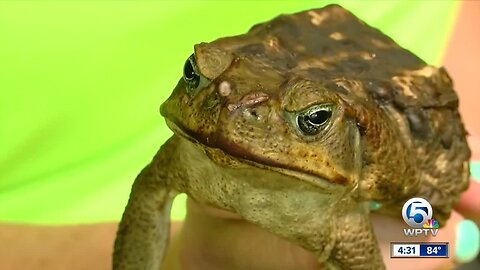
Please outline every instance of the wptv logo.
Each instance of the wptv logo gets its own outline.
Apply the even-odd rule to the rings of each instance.
[[[436,236],[438,232],[439,225],[437,221],[432,218],[433,214],[432,208],[429,202],[425,199],[416,197],[410,199],[403,205],[402,212],[402,216],[404,220],[411,228],[403,229],[405,236],[410,236],[412,237],[422,235],[427,236],[429,235]]]

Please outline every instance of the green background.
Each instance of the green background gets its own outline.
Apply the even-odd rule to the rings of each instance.
[[[255,23],[266,21],[281,13],[288,13],[323,6],[331,1],[127,1],[121,2],[103,1],[62,2],[58,1],[0,2],[0,221],[50,224],[113,221],[119,220],[127,200],[131,184],[136,175],[171,134],[158,112],[159,105],[166,99],[180,77],[185,59],[191,54],[193,44],[228,35],[244,33]],[[439,65],[457,12],[458,1],[337,1],[370,24],[379,28],[403,46],[411,50],[430,63]],[[181,196],[176,202],[173,211],[173,219],[183,218],[185,197]]]

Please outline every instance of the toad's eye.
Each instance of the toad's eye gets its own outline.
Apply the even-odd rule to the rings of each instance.
[[[333,105],[331,104],[323,104],[321,105],[316,105],[309,108],[303,111],[298,114],[296,120],[299,128],[304,134],[309,135],[315,135],[319,133],[322,129],[329,121],[332,115],[332,111]]]
[[[188,92],[192,92],[199,86],[200,80],[200,75],[198,74],[194,55],[192,54],[186,61],[184,66],[183,77],[183,78],[187,84],[187,90]]]

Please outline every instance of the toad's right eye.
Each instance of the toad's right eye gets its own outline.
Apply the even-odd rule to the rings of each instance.
[[[183,77],[183,78],[187,84],[187,90],[188,92],[192,92],[196,90],[196,89],[199,85],[200,81],[200,75],[198,74],[194,55],[192,54],[186,61],[184,66]]]

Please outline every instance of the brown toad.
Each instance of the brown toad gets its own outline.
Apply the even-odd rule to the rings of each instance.
[[[280,16],[268,22],[256,25],[248,33],[196,45],[192,55],[185,64],[184,75],[170,97],[161,107],[161,112],[175,135],[164,144],[153,160],[137,177],[117,235],[113,261],[114,269],[159,269],[168,242],[170,205],[175,195],[184,192],[195,201],[235,213],[246,220],[295,243],[312,252],[331,269],[383,269],[384,265],[369,220],[369,201],[382,203],[382,212],[399,216],[401,205],[412,196],[428,199],[440,224],[444,224],[460,194],[467,187],[469,150],[465,138],[466,134],[458,112],[458,100],[446,70],[430,66],[377,30],[367,25],[339,6],[331,5],[324,8]]]

